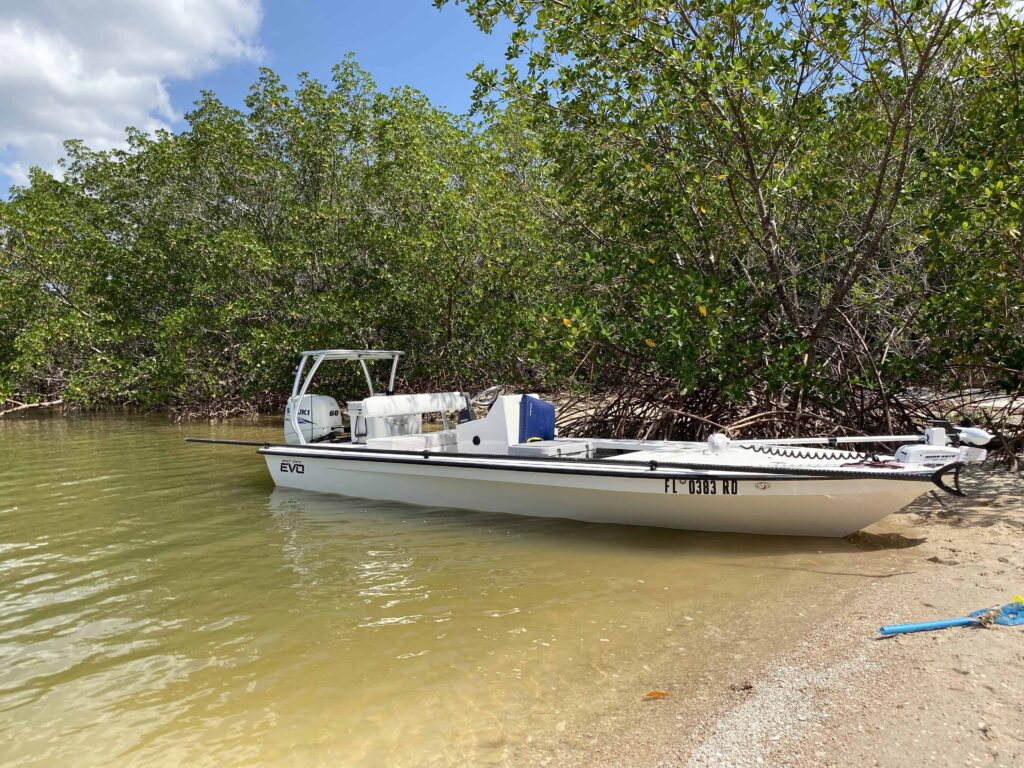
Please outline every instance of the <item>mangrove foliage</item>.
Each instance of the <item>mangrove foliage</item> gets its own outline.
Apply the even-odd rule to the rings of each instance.
[[[952,407],[936,394],[970,389],[1002,392],[1011,422],[1024,375],[1024,31],[1015,7],[990,0],[794,0],[456,0],[485,32],[510,21],[508,67],[477,70],[474,114],[448,115],[408,88],[382,94],[350,58],[340,63],[328,84],[302,75],[294,90],[265,70],[240,111],[204,94],[180,133],[128,134],[128,149],[100,153],[70,141],[61,179],[39,170],[0,207],[0,398],[136,405],[231,412],[279,407],[298,350],[331,346],[399,348],[409,351],[408,384],[469,388],[499,381],[532,389],[563,388],[587,400],[578,422],[624,434],[697,435],[730,422],[753,431],[901,428]]]

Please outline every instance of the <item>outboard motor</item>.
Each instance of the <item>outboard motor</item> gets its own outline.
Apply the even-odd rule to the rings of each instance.
[[[300,440],[294,429],[291,411],[294,401],[290,400],[286,408],[284,422],[285,442],[289,444],[310,443],[321,441],[333,432],[342,432],[344,428],[341,409],[332,397],[320,395],[304,395],[299,404],[297,421],[304,441]]]

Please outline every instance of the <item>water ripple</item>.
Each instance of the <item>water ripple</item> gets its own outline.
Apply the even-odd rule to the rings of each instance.
[[[697,535],[423,508],[272,489],[263,461],[250,450],[183,444],[184,435],[255,439],[278,433],[278,422],[178,427],[158,417],[29,417],[0,421],[0,442],[7,470],[0,480],[0,728],[5,766],[72,765],[356,765],[440,765],[500,762],[510,755],[508,745],[548,729],[549,712],[571,716],[565,690],[581,717],[648,683],[629,676],[629,662],[667,652],[660,638],[672,631],[670,650],[687,646],[691,665],[712,665],[724,605],[732,616],[749,614],[770,595],[791,596],[822,578],[801,569],[825,547],[834,556],[844,555],[843,544]]]

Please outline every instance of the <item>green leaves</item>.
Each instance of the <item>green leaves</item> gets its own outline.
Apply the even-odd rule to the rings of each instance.
[[[924,221],[941,209],[956,229],[944,227],[976,260],[986,222],[980,210],[996,202],[1011,211],[1009,182],[993,163],[970,162],[961,171],[977,189],[943,195],[941,169],[929,156],[974,157],[969,121],[987,122],[969,106],[984,78],[1019,94],[1019,22],[998,16],[996,3],[931,4],[910,0],[892,3],[731,0],[669,3],[638,2],[471,0],[459,3],[487,30],[500,15],[516,24],[513,45],[531,38],[532,56],[504,74],[478,72],[477,104],[484,110],[503,105],[524,117],[552,166],[567,237],[591,254],[588,291],[567,298],[591,318],[591,334],[618,355],[623,350],[643,350],[642,364],[689,387],[738,381],[733,393],[788,391],[800,402],[808,392],[831,404],[856,381],[873,381],[873,368],[891,368],[894,387],[931,376],[937,362],[917,340],[922,308],[963,288],[937,272],[936,239],[918,240]],[[1020,108],[987,89],[988,135],[1005,135],[1004,150],[1019,140]],[[951,331],[968,347],[980,330],[963,315]],[[1022,228],[1008,221],[998,227],[1008,241]]]
[[[0,209],[0,299],[0,395],[57,389],[80,403],[132,402],[144,405],[201,405],[213,399],[262,405],[285,396],[296,350],[334,346],[379,346],[410,350],[406,376],[439,381],[513,380],[522,375],[522,349],[543,335],[529,313],[549,303],[563,272],[536,200],[546,197],[534,147],[511,120],[501,119],[485,130],[437,109],[411,88],[381,94],[350,57],[334,68],[330,84],[301,75],[294,89],[265,69],[239,112],[206,92],[196,104],[182,134],[131,135],[131,152],[96,152],[72,142],[63,182],[39,172]],[[482,362],[468,370],[462,361],[470,357]]]
[[[294,350],[343,344],[407,348],[409,377],[449,387],[494,380],[600,386],[605,363],[725,401],[770,395],[777,402],[840,409],[861,387],[933,385],[949,370],[1012,382],[1021,358],[1023,139],[1021,24],[986,1],[954,6],[918,2],[715,0],[709,2],[468,0],[460,2],[484,31],[509,21],[510,62],[503,70],[476,69],[475,120],[444,113],[411,88],[382,93],[350,57],[323,83],[302,74],[292,88],[264,69],[240,111],[204,93],[180,135],[129,133],[127,151],[97,152],[70,142],[63,181],[39,172],[0,209],[0,394],[67,391],[83,402],[191,403],[215,397],[268,403],[286,390]]]

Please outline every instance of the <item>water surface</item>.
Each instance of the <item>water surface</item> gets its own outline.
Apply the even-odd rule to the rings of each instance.
[[[475,765],[506,762],[528,745],[556,739],[569,723],[644,694],[667,668],[695,676],[757,651],[756,621],[770,622],[772,614],[829,601],[844,578],[835,558],[852,558],[856,550],[840,541],[701,534],[424,508],[275,489],[255,449],[184,444],[185,435],[277,440],[279,422],[176,426],[162,417],[35,417],[0,420],[0,760],[7,766]]]

